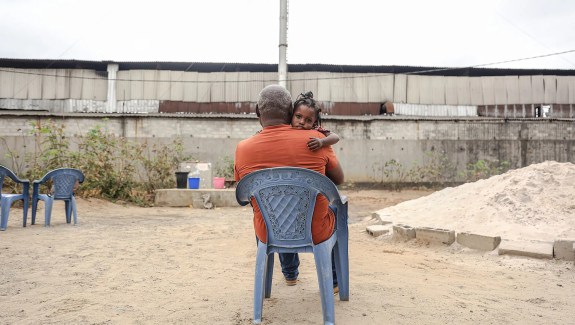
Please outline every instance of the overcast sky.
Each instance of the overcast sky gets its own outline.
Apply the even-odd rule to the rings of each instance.
[[[334,0],[290,0],[289,5],[287,63],[311,63],[353,65],[395,65],[449,67],[467,67],[571,51],[565,54],[488,66],[504,68],[575,69],[575,0],[403,0],[399,1],[367,0],[338,1]],[[278,63],[280,0],[164,0],[160,1],[104,0],[0,0],[0,58],[10,58],[139,61]]]

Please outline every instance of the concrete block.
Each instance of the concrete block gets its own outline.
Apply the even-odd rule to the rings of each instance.
[[[510,255],[530,257],[542,259],[553,259],[553,243],[549,242],[538,242],[516,241],[502,240],[499,246],[498,253],[500,255]]]
[[[387,227],[383,225],[371,225],[366,228],[366,231],[371,235],[375,237],[378,237],[385,234],[389,233],[389,227]]]
[[[191,206],[194,208],[206,208],[205,196],[209,194],[209,202],[215,207],[238,207],[239,205],[236,200],[235,193],[235,189],[197,189],[160,189],[155,191],[155,206],[178,207],[187,207]]]
[[[395,239],[399,239],[407,241],[408,240],[413,239],[417,236],[416,235],[415,229],[407,225],[399,224],[397,224],[392,226],[393,232],[393,238]]]
[[[486,236],[468,233],[468,232],[457,233],[457,242],[461,245],[470,248],[480,250],[489,251],[493,250],[497,248],[501,241],[501,236]]]
[[[431,243],[441,243],[445,244],[450,245],[455,241],[455,231],[451,230],[437,228],[423,227],[416,227],[415,230],[416,234],[416,238],[422,240],[427,241]]]
[[[575,259],[575,253],[573,247],[575,243],[575,240],[571,239],[556,239],[553,245],[553,253],[555,258],[563,260],[574,261]]]

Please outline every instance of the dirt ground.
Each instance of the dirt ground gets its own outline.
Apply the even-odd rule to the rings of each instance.
[[[204,210],[188,208],[144,208],[114,204],[105,201],[80,199],[78,203],[79,224],[75,226],[65,224],[62,204],[55,203],[51,228],[43,227],[43,216],[35,226],[21,227],[21,210],[12,208],[8,230],[0,233],[0,324],[251,324],[255,246],[251,210],[245,207]],[[350,201],[350,301],[335,300],[336,324],[575,324],[575,274],[573,262],[552,261],[498,255],[494,252],[480,252],[457,246],[433,246],[415,241],[398,242],[387,236],[373,238],[364,229],[377,221],[370,217],[372,212],[404,201],[427,195],[430,191],[408,190],[393,192],[382,190],[344,190]],[[271,298],[264,301],[263,324],[322,324],[321,304],[312,254],[303,254],[299,283],[291,288],[284,284],[277,263]]]

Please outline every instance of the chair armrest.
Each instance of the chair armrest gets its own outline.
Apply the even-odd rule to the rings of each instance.
[[[10,178],[10,179],[16,183],[22,184],[27,183],[29,184],[31,182],[27,179],[20,179],[15,173],[8,169],[6,169],[2,168],[6,171],[6,174],[4,174]]]
[[[30,182],[28,180],[24,180],[21,182],[23,186],[23,194],[25,194],[25,197],[28,198],[30,194]]]
[[[29,191],[30,181],[27,179],[21,179],[15,174],[12,171],[8,170],[7,171],[6,176],[7,176],[13,181],[17,184],[22,184],[23,188],[23,194],[29,195]]]
[[[34,198],[38,196],[39,192],[39,187],[42,182],[37,180],[35,180],[32,185],[32,197]]]

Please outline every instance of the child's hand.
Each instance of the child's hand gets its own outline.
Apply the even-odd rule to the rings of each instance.
[[[312,150],[310,151],[315,151],[319,149],[323,146],[321,139],[313,137],[311,137],[309,141],[307,143],[308,149]]]

